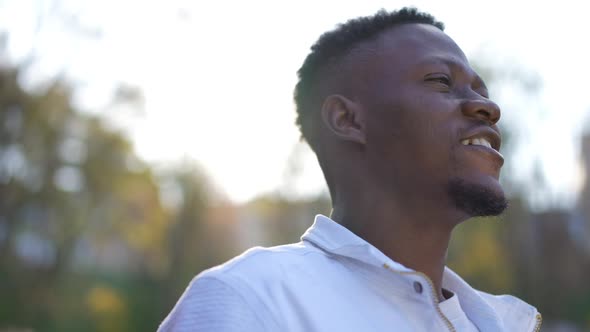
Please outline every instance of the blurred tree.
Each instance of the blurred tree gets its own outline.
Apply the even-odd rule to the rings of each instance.
[[[168,231],[169,273],[165,282],[162,310],[166,312],[170,310],[191,279],[203,269],[217,264],[236,252],[233,249],[234,238],[232,218],[233,206],[221,199],[219,194],[215,192],[202,171],[194,162],[185,162],[162,169],[158,172],[158,176],[162,201],[170,213],[171,225]],[[222,207],[216,211],[224,211],[228,214],[212,213],[212,206]]]
[[[497,218],[476,218],[458,226],[454,233],[449,251],[447,264],[469,281],[475,287],[493,293],[503,293],[513,291],[514,277],[514,271],[509,258],[510,254],[501,241],[501,228],[506,226]]]
[[[320,213],[325,215],[329,215],[331,210],[331,203],[329,198],[323,195],[306,199],[301,199],[293,200],[274,193],[259,197],[239,207],[237,219],[238,227],[243,230],[240,235],[240,246],[244,249],[256,245],[261,245],[270,246],[298,242],[300,237],[309,226],[313,223],[315,215]]]
[[[87,283],[76,281],[80,274],[98,270],[114,273],[133,273],[159,277],[168,271],[167,229],[171,220],[160,202],[158,186],[149,168],[136,158],[128,141],[122,134],[107,129],[98,118],[75,112],[70,103],[70,90],[59,82],[36,94],[24,92],[18,84],[19,70],[1,68],[0,73],[0,273],[2,280],[0,287],[0,326],[15,326],[52,327],[58,330],[81,330],[71,322],[63,327],[61,318],[77,313],[81,321],[108,316],[91,316],[92,308],[102,312],[103,303],[118,303],[112,309],[124,308],[125,301],[118,301],[116,288],[89,288],[89,300],[85,302],[82,296]],[[128,309],[121,309],[120,315],[129,315]]]

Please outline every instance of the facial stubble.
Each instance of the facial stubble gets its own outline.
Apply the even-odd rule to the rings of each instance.
[[[457,208],[463,211],[472,217],[496,216],[501,214],[508,206],[508,203],[503,193],[498,193],[482,185],[468,182],[459,178],[454,178],[449,181],[448,190],[451,199]]]

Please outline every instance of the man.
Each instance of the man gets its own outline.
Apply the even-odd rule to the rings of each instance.
[[[329,186],[333,207],[331,218],[319,216],[297,244],[268,248],[254,248],[221,266],[205,271],[194,280],[161,327],[161,331],[492,331],[538,331],[542,320],[536,309],[512,296],[494,296],[475,290],[444,265],[451,233],[455,226],[470,217],[498,215],[506,208],[506,200],[498,179],[503,160],[497,123],[500,118],[500,108],[489,99],[485,84],[470,66],[463,52],[443,31],[443,25],[428,14],[405,8],[392,13],[381,11],[372,16],[354,19],[321,36],[301,67],[295,93],[299,125],[303,135],[315,152]]]

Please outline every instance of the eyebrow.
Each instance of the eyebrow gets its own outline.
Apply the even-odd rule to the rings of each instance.
[[[465,70],[465,67],[463,63],[459,61],[449,57],[441,56],[432,56],[418,62],[419,65],[443,64],[449,67],[458,68]],[[474,76],[474,83],[476,83],[486,90],[488,90],[487,86],[479,74],[469,66],[468,67],[469,69],[465,71],[472,73]]]

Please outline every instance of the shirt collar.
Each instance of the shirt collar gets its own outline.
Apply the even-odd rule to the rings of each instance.
[[[392,260],[376,248],[343,226],[323,215],[317,215],[312,226],[302,235],[301,240],[309,242],[327,252],[331,254],[352,258],[379,267],[386,265],[393,271],[403,273],[415,273],[416,271]],[[449,268],[445,267],[443,275],[443,287],[456,293],[467,316],[483,331],[503,331],[502,324],[494,309],[484,300],[480,294]]]
[[[356,259],[375,266],[382,266],[386,263],[392,269],[401,272],[416,272],[394,261],[389,258],[375,247],[358,236],[343,226],[323,215],[317,215],[312,226],[302,235],[301,240],[309,242],[329,253]]]

